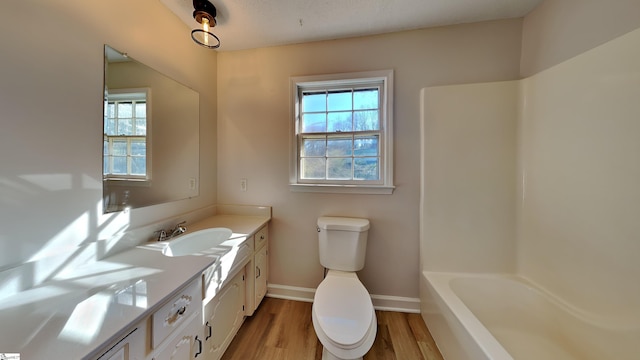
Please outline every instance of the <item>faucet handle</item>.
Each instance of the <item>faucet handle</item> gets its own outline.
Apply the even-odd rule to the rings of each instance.
[[[167,232],[164,230],[159,230],[154,232],[154,236],[156,234],[158,234],[157,241],[164,241],[167,237]]]
[[[178,230],[179,231],[183,232],[186,231],[186,226],[184,225],[188,222],[185,221],[181,221],[183,222],[178,223],[173,230],[174,231]]]

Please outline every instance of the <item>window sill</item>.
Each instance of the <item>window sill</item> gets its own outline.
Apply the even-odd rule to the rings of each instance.
[[[351,185],[335,185],[313,184],[290,184],[290,192],[302,192],[325,193],[354,194],[391,195],[396,187],[392,186],[377,185],[373,186]]]
[[[114,178],[106,178],[102,180],[111,186],[120,187],[151,187],[151,180],[145,179],[136,179]]]

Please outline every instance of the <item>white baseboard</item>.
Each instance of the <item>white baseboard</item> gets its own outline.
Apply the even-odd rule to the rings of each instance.
[[[415,298],[380,295],[371,295],[373,305],[376,310],[401,312],[410,313],[420,313],[420,298]],[[268,287],[266,296],[268,297],[307,302],[313,302],[316,289],[275,284],[268,284]]]
[[[314,297],[315,293],[315,289],[311,288],[296,287],[284,285],[272,284],[268,284],[267,292],[266,296],[269,297],[276,298],[299,301],[308,302],[313,302]]]
[[[396,296],[378,295],[371,295],[372,301],[375,309],[383,311],[391,311],[409,313],[420,313],[420,299],[418,298],[400,297]]]

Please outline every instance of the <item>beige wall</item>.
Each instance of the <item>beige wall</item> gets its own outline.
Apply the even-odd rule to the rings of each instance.
[[[0,269],[37,259],[58,257],[26,274],[18,281],[23,287],[56,271],[57,266],[80,256],[81,249],[109,236],[110,232],[149,223],[205,206],[216,202],[216,90],[210,81],[216,77],[216,53],[194,46],[185,25],[156,0],[112,0],[99,2],[76,0],[10,0],[2,2],[0,13],[0,60],[0,165]],[[108,216],[101,215],[102,181],[101,165],[103,74],[103,47],[105,43],[128,53],[138,60],[193,88],[201,94],[200,153],[200,197]],[[95,260],[96,253],[84,252],[81,256]]]
[[[529,14],[525,17],[523,25],[521,72],[522,77],[527,77],[573,57],[581,53],[637,28],[640,23],[640,0],[615,0],[611,1],[595,0],[545,0]]]
[[[372,294],[418,297],[419,246],[420,146],[420,91],[424,86],[517,79],[519,69],[521,20],[499,21],[404,32],[379,36],[232,52],[221,52],[218,57],[218,156],[218,197],[220,203],[261,204],[273,206],[270,249],[270,283],[300,287],[316,288],[322,278],[322,269],[318,261],[316,218],[323,215],[343,215],[369,218],[371,223],[366,264],[359,276]],[[393,195],[353,195],[294,193],[289,191],[289,128],[292,121],[289,112],[289,77],[307,75],[374,70],[395,69],[395,191]],[[240,192],[240,178],[248,178],[248,192]]]
[[[640,30],[636,30],[522,81],[524,109],[520,127],[520,181],[522,185],[519,218],[518,268],[520,272],[570,303],[611,323],[632,324],[636,327],[640,319],[640,289],[637,285],[640,274],[640,250],[638,216],[640,212],[640,142],[637,137],[640,132],[640,76]]]
[[[518,80],[491,83],[430,87],[422,90],[423,108],[422,149],[422,192],[421,235],[422,269],[427,271],[488,272],[513,273],[516,269],[516,173],[517,148],[516,143],[518,109]]]

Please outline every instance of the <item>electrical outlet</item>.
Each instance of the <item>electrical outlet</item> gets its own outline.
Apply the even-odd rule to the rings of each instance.
[[[247,180],[246,178],[242,178],[240,182],[240,187],[242,192],[246,192],[247,190]]]
[[[189,178],[189,189],[192,190],[196,190],[196,179],[194,178]]]

